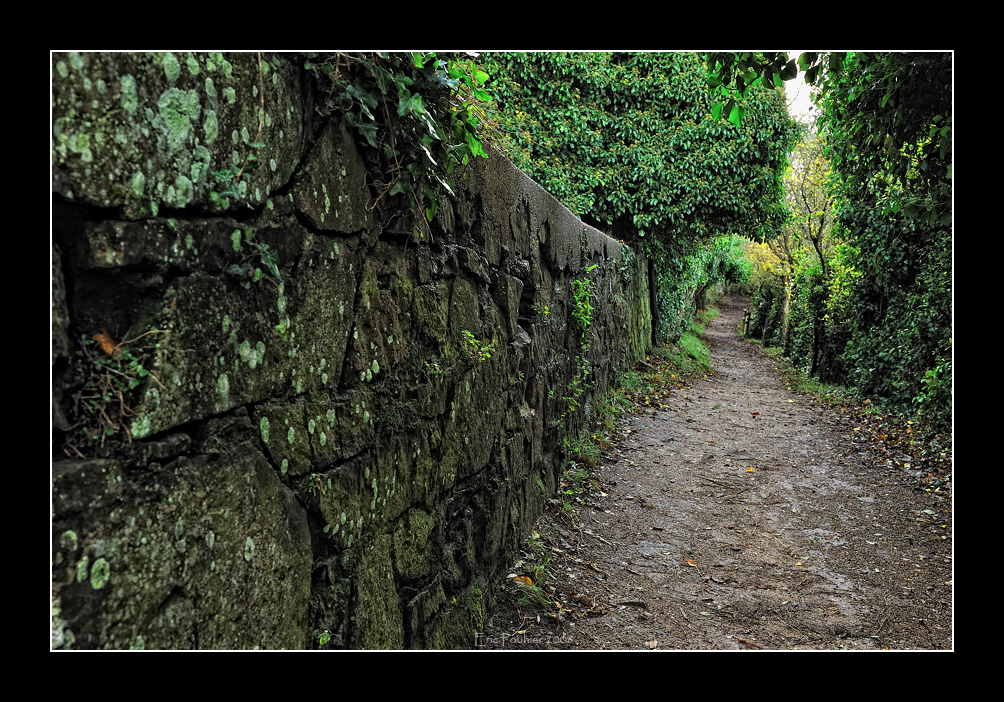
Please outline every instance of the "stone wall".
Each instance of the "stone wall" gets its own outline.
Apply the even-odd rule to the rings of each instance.
[[[459,180],[457,197],[439,211],[430,237],[416,242],[408,209],[390,201],[374,209],[363,157],[341,121],[319,119],[312,105],[313,86],[294,56],[265,54],[261,69],[254,54],[55,54],[53,64],[52,396],[53,400],[52,528],[53,647],[75,648],[317,648],[317,633],[330,632],[325,648],[447,648],[468,646],[483,623],[485,608],[563,471],[562,438],[583,428],[595,396],[646,351],[651,339],[648,264],[630,250],[583,223],[499,154],[477,160]],[[221,205],[210,194],[220,188],[212,174],[255,151],[259,165]],[[590,281],[592,312],[576,306],[572,293],[574,281]]]

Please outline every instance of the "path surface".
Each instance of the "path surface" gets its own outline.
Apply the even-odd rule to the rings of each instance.
[[[574,527],[553,517],[538,540],[550,558],[552,597],[563,605],[549,610],[504,602],[487,620],[480,647],[492,649],[952,649],[952,581],[950,505],[945,495],[926,493],[903,467],[882,464],[850,438],[855,429],[838,410],[787,389],[771,358],[735,332],[747,302],[741,298],[725,298],[720,315],[705,331],[715,372],[671,394],[667,408],[634,417],[626,423],[622,444],[594,473],[600,485]]]

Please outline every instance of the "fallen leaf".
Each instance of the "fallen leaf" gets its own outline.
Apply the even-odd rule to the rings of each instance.
[[[528,586],[533,586],[532,580],[528,577],[524,576],[518,576],[514,578],[515,581]]]
[[[748,469],[747,468],[745,472],[749,473],[753,473],[754,471],[753,467]]]
[[[108,331],[104,327],[100,332],[94,335],[92,339],[98,342],[102,350],[105,354],[114,358],[121,354],[121,349],[118,348],[118,345]]]
[[[696,567],[696,563],[692,560],[691,559],[687,559],[687,564],[691,566]]]

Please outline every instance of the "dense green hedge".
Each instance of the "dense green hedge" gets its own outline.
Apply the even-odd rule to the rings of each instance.
[[[821,123],[833,169],[829,182],[836,222],[831,238],[841,243],[826,254],[826,274],[810,256],[791,278],[791,308],[786,330],[772,327],[782,323],[769,314],[781,284],[767,285],[757,298],[753,332],[771,341],[787,336],[786,351],[794,362],[824,379],[849,383],[875,404],[917,412],[926,425],[940,432],[952,428],[952,275],[951,190],[952,56],[948,53],[849,54],[823,72],[822,90],[816,98],[822,109]]]
[[[797,129],[785,111],[783,95],[776,90],[753,90],[746,102],[746,117],[739,126],[712,118],[703,56],[691,53],[491,53],[478,58],[491,78],[486,87],[496,98],[496,118],[507,137],[506,153],[521,168],[583,219],[614,236],[643,246],[658,268],[661,331],[666,338],[677,338],[681,319],[696,303],[706,285],[727,278],[739,279],[746,273],[734,235],[768,237],[784,220],[780,175]]]
[[[826,81],[822,99],[826,127],[831,140],[838,223],[854,254],[847,263],[859,274],[839,311],[850,320],[849,340],[843,354],[848,380],[866,395],[895,406],[918,408],[926,421],[938,429],[950,429],[951,411],[952,264],[951,187],[952,57],[949,53],[851,54],[842,73]]]

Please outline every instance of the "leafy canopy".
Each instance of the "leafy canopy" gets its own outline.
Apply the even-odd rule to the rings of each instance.
[[[764,238],[781,225],[785,216],[779,180],[786,154],[797,128],[787,115],[781,94],[772,90],[751,89],[745,103],[745,118],[740,125],[718,122],[710,113],[701,54],[688,53],[518,53],[514,54],[484,54],[480,57],[493,81],[489,84],[496,97],[500,123],[510,138],[507,152],[513,161],[582,218],[619,238],[653,237],[668,245],[733,233]]]

